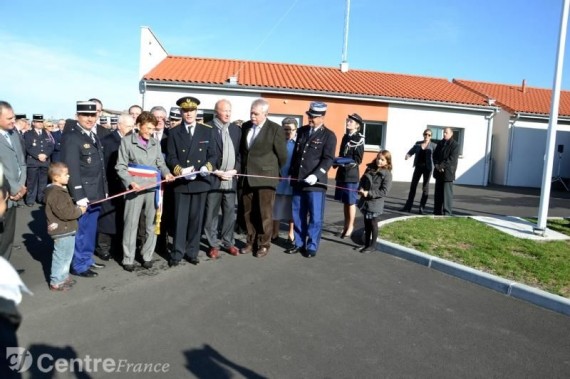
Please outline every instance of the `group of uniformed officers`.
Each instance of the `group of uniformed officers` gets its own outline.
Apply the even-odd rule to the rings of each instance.
[[[131,244],[123,241],[125,220],[132,215],[125,214],[125,203],[150,192],[158,199],[153,204],[145,203],[143,207],[155,206],[155,212],[137,211],[138,232],[129,231],[130,239],[135,232],[140,250],[148,239],[149,223],[159,235],[156,251],[166,254],[169,266],[176,266],[184,259],[197,266],[202,232],[206,235],[208,245],[207,256],[215,260],[223,250],[231,255],[250,254],[259,258],[267,255],[274,235],[272,214],[276,186],[285,179],[292,188],[292,218],[294,222],[294,240],[287,253],[300,253],[309,258],[316,256],[320,242],[327,185],[327,174],[333,163],[336,147],[336,135],[323,124],[328,105],[320,102],[311,102],[307,114],[309,123],[298,129],[294,150],[289,155],[282,126],[268,120],[269,103],[263,97],[252,102],[249,121],[240,126],[230,121],[231,102],[223,98],[216,103],[214,119],[208,124],[197,121],[199,100],[191,95],[178,100],[168,116],[164,107],[155,107],[148,113],[136,105],[119,117],[113,126],[101,117],[102,105],[98,99],[77,102],[77,113],[74,120],[67,120],[63,130],[44,130],[42,115],[33,115],[32,128],[21,136],[27,163],[27,205],[43,202],[43,191],[47,184],[47,171],[56,151],[68,168],[70,176],[68,190],[77,205],[88,206],[87,212],[79,218],[71,272],[77,276],[94,277],[105,264],[94,262],[94,254],[106,261],[123,250],[122,264],[126,271],[135,271]],[[235,244],[236,205],[238,205],[238,223],[246,235],[244,245],[238,249]],[[117,222],[115,230],[100,228],[102,219],[110,214]],[[145,253],[141,262],[142,268],[152,268],[152,257]],[[152,178],[161,184],[142,187],[140,177]],[[160,159],[148,159],[151,149],[160,150]],[[286,164],[291,167],[286,176],[280,171]],[[164,249],[168,243],[172,236],[172,249]],[[170,121],[170,128],[165,128],[165,121]],[[125,123],[133,129],[121,127]]]

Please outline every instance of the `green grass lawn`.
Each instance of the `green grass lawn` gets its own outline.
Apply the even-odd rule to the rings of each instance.
[[[393,222],[383,226],[380,231],[380,238],[483,271],[535,287],[566,297],[570,297],[570,241],[551,241],[543,242],[516,238],[470,218],[456,217],[442,218],[420,217]],[[548,220],[547,227],[570,236],[570,220]]]

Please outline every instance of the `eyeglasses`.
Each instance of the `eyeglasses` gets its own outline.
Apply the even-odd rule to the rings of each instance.
[[[290,132],[295,131],[295,129],[282,129],[286,132]]]
[[[427,133],[422,134],[425,136],[430,136],[433,134]]]

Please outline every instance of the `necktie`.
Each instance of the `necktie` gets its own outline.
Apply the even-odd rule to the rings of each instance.
[[[13,147],[12,144],[9,134],[6,132],[4,133],[3,134],[7,141],[10,146]]]
[[[96,140],[95,135],[92,131],[90,134],[90,138],[91,138],[94,144],[96,144]]]
[[[257,135],[258,130],[258,126],[254,125],[253,125],[252,129],[251,134],[249,145],[250,148],[252,145]]]

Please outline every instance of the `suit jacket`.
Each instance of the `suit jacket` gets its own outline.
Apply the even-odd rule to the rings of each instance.
[[[111,134],[112,130],[104,127],[99,124],[96,124],[96,134],[99,139],[101,139],[107,135]]]
[[[309,137],[311,127],[307,126],[302,127],[298,131],[296,143],[291,164],[290,173],[291,177],[299,180],[292,182],[292,187],[306,191],[326,191],[327,180],[327,174],[333,163],[335,155],[336,145],[336,135],[323,125]],[[312,174],[316,176],[318,180],[315,185],[310,186],[302,180]]]
[[[338,166],[335,178],[337,182],[356,183],[360,180],[359,170],[359,166],[362,161],[364,153],[364,137],[360,132],[355,132],[352,136],[347,133],[344,135],[341,141],[341,145],[339,151],[339,157],[354,159],[354,164],[351,164],[343,166]]]
[[[62,131],[60,130],[56,130],[58,131],[51,132],[51,134],[53,138],[55,143],[54,148],[54,150],[51,156],[51,161],[54,162],[59,162],[61,159],[61,145]]]
[[[242,133],[241,128],[234,123],[230,123],[228,128],[230,137],[235,151],[235,164],[234,168],[239,174],[241,169],[241,162],[240,145]],[[217,169],[221,166],[223,157],[223,148],[222,135],[214,123],[214,121],[212,121],[207,124],[212,126],[214,139],[214,147],[216,151],[217,160],[216,165]],[[217,176],[213,175],[212,174],[211,178],[212,190],[220,189],[221,181]],[[237,186],[237,176],[234,176],[232,186],[234,191]]]
[[[115,166],[117,162],[118,150],[122,139],[118,131],[114,131],[100,140],[103,147],[106,178],[107,176],[109,195],[114,195],[125,190],[121,180],[116,171]],[[101,209],[98,221],[98,231],[108,234],[115,234],[122,231],[124,200],[123,196],[115,198],[101,203]]]
[[[86,197],[90,201],[98,200],[106,197],[108,190],[104,159],[103,148],[100,141],[96,136],[96,143],[87,135],[82,130],[78,125],[63,134],[61,157],[63,162],[68,166],[70,177],[68,184],[68,188],[72,197],[76,202]]]
[[[266,120],[251,146],[249,148],[247,138],[249,133],[253,126],[251,121],[245,122],[242,126],[242,135],[240,144],[241,164],[241,170],[242,174],[258,175],[278,178],[280,175],[280,170],[287,162],[287,154],[286,139],[282,127],[276,123],[266,119]],[[245,177],[240,177],[240,186],[248,185],[250,187],[266,187],[275,189],[279,181],[275,179],[267,178]]]
[[[167,149],[166,162],[172,173],[176,176],[181,175],[182,169],[193,166],[195,171],[199,170],[204,165],[211,171],[215,170],[217,159],[214,147],[213,135],[211,126],[199,123],[196,123],[193,136],[188,133],[185,125],[178,126],[169,130],[169,134],[167,140]],[[204,177],[198,175],[194,180],[189,180],[185,178],[180,178],[175,181],[173,185],[173,191],[180,193],[199,193],[208,191],[211,187],[209,175]]]
[[[22,147],[17,131],[13,130],[8,132],[11,144],[2,136],[0,134],[0,163],[2,163],[4,172],[4,176],[10,195],[16,195],[21,188],[25,185],[26,179],[26,164]],[[11,200],[8,200],[8,207],[16,206],[16,203]]]
[[[24,134],[24,138],[26,150],[26,163],[28,167],[48,167],[50,162],[50,157],[54,150],[55,144],[49,136],[47,130],[42,130],[40,135],[33,129]],[[38,157],[40,154],[44,154],[48,157],[44,162],[40,161]]]
[[[439,141],[433,154],[434,170],[433,176],[437,180],[450,181],[454,181],[458,162],[459,152],[459,145],[452,137],[448,141],[444,140]]]

